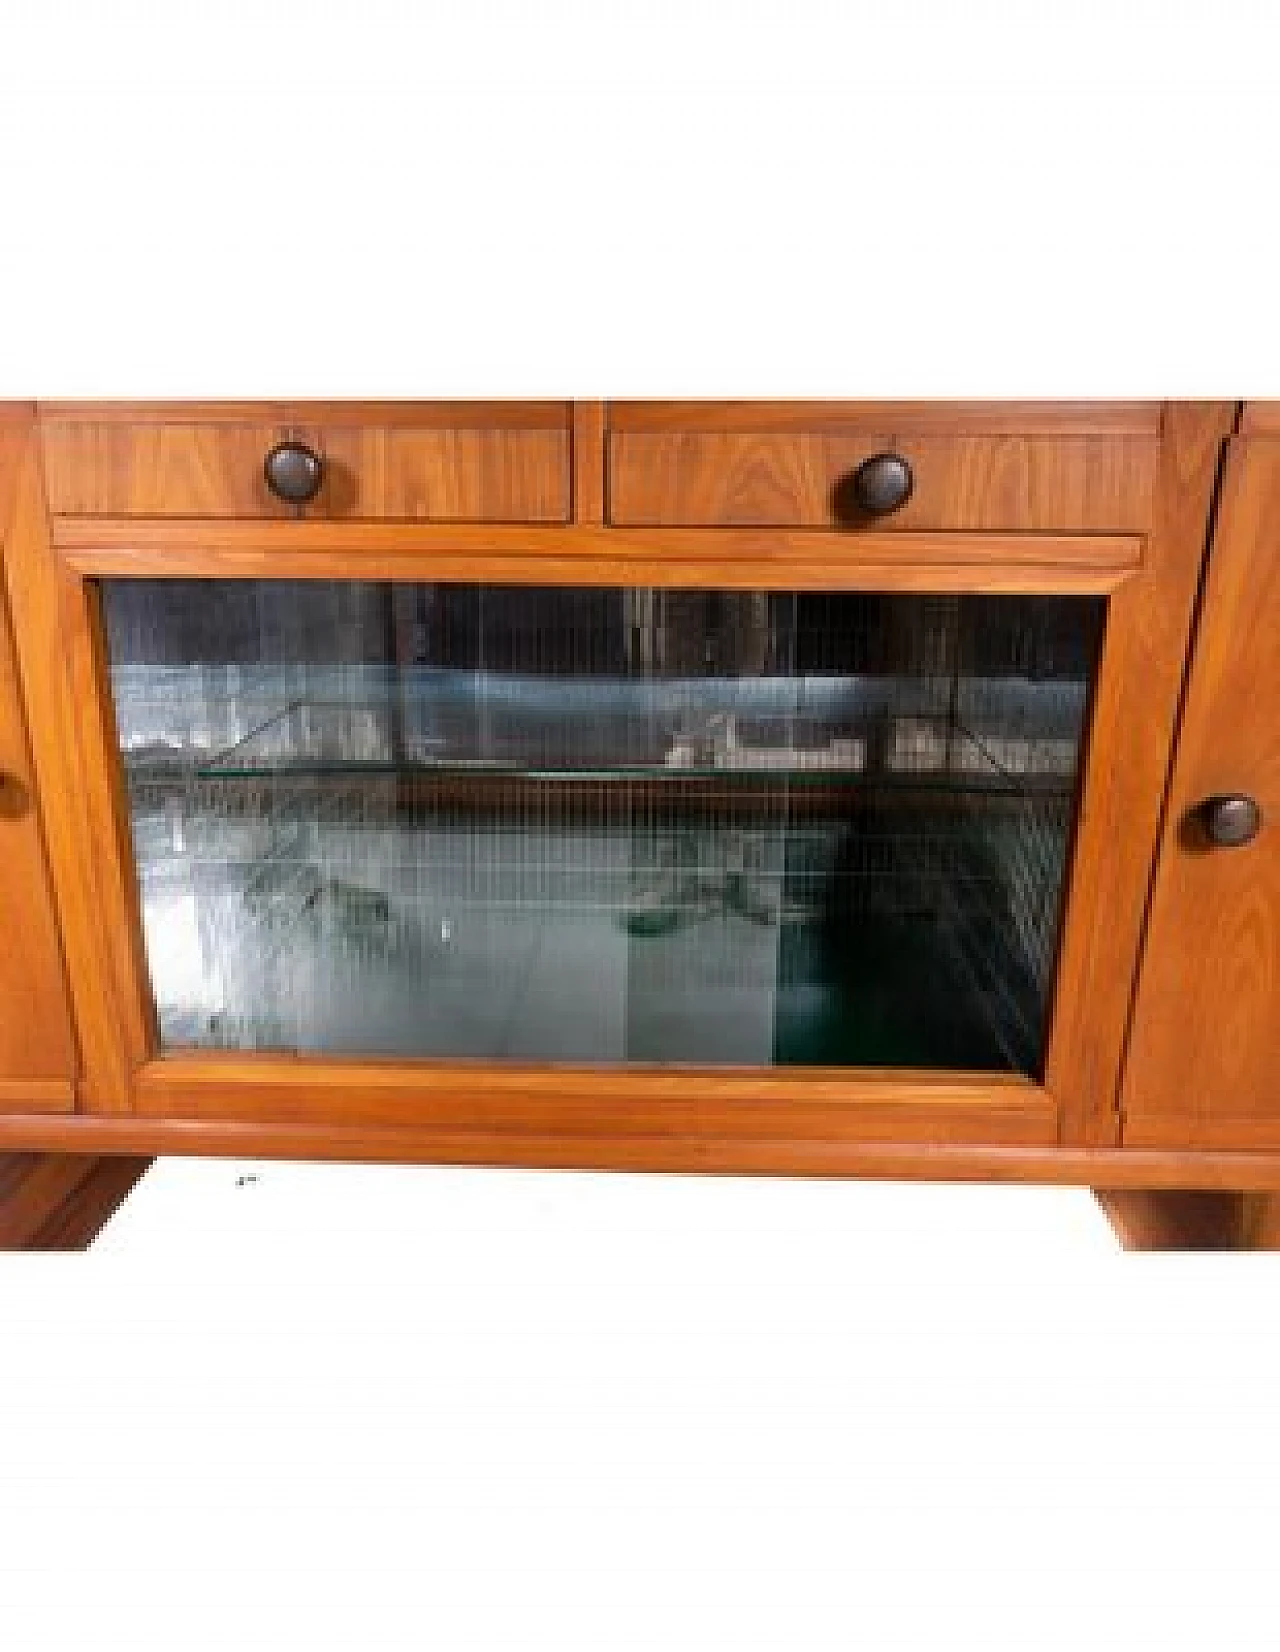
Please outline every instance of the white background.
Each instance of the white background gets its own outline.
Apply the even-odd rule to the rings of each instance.
[[[0,1268],[0,1642],[7,1648],[677,1648],[1274,1646],[1276,1278],[1268,1259],[1120,1258],[1083,1192],[169,1162],[144,1183],[89,1258],[8,1258]],[[670,5],[67,5],[0,8],[0,395],[1280,395],[1275,220],[1277,43],[1266,4]]]

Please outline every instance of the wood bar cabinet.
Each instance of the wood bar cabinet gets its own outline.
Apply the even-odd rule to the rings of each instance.
[[[0,845],[0,1246],[86,1244],[155,1156],[184,1153],[790,1175],[1059,1182],[1093,1186],[1125,1245],[1229,1248],[1275,1244],[1280,1183],[1280,405],[1224,402],[11,403],[0,409]]]

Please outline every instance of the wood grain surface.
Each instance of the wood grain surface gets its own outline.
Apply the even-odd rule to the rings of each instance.
[[[1125,1250],[1280,1250],[1280,1195],[1208,1190],[1097,1189],[1094,1194]]]
[[[619,400],[608,403],[607,414],[610,431],[803,432],[859,433],[893,431],[905,435],[1068,435],[1157,436],[1162,430],[1163,403],[1156,401],[1062,401],[1046,400],[971,401],[941,398],[926,400],[713,400]]]
[[[1261,435],[1280,436],[1280,400],[1251,400],[1244,403],[1240,425],[1241,435]]]
[[[47,1153],[0,1153],[0,1250],[80,1250],[89,1246],[150,1166],[150,1158],[134,1156],[99,1156]]]
[[[944,1072],[613,1067],[525,1066],[512,1062],[370,1061],[212,1052],[171,1054],[146,1064],[137,1076],[137,1110],[140,1115],[206,1120],[426,1126],[541,1134],[555,1131],[605,1138],[641,1135],[923,1141],[996,1141],[1048,1145],[1056,1136],[1054,1104],[1038,1087],[1018,1077]]]
[[[1233,442],[1197,631],[1156,883],[1123,1094],[1126,1141],[1142,1144],[1176,1136],[1208,1145],[1280,1146],[1280,439],[1260,437]],[[1262,832],[1250,845],[1214,849],[1194,820],[1198,802],[1220,793],[1249,793],[1262,808]]]
[[[1140,571],[1109,599],[1101,667],[1096,681],[1068,894],[1067,918],[1058,966],[1045,1081],[1062,1106],[1062,1140],[1081,1145],[1106,1145],[1119,1140],[1118,1096],[1123,1049],[1141,949],[1147,892],[1157,844],[1193,610],[1205,553],[1215,481],[1236,409],[1232,403],[1170,403],[1165,412],[1155,521]]]
[[[77,1058],[61,944],[45,853],[42,824],[15,656],[4,577],[12,542],[8,531],[14,512],[26,436],[22,429],[0,426],[0,905],[5,931],[0,946],[0,1109],[17,1106],[63,1111],[74,1107]]]
[[[1169,1188],[1280,1191],[1280,1152],[1049,1146],[979,1142],[910,1142],[815,1138],[645,1134],[615,1135],[456,1129],[420,1126],[234,1122],[32,1113],[0,1116],[0,1151],[46,1151],[98,1155],[185,1155],[665,1172],[1030,1183],[1098,1188]]]
[[[909,591],[1107,592],[1141,566],[1145,541],[1137,535],[874,533],[702,528],[626,529],[585,524],[564,527],[458,524],[339,523],[303,520],[265,525],[246,521],[185,521],[55,518],[53,545],[74,575],[114,577],[409,579],[504,583]]]
[[[306,513],[323,518],[458,521],[565,521],[569,513],[569,437],[567,428],[416,428],[402,425],[344,427],[320,424],[138,423],[43,418],[39,426],[52,511],[71,515],[290,518],[297,510],[269,492],[263,462],[272,445],[287,437],[307,442],[324,460],[324,485]]]
[[[5,551],[5,577],[32,753],[32,768],[43,817],[47,851],[78,1040],[80,1060],[78,1106],[126,1112],[131,1104],[133,1068],[146,1052],[149,1029],[149,988],[134,944],[140,921],[133,893],[132,861],[119,828],[116,792],[122,783],[121,765],[105,741],[111,715],[99,640],[94,634],[92,590],[58,560],[50,545],[48,516],[36,446],[28,440],[19,469],[12,520]]]
[[[603,402],[575,402],[573,414],[573,520],[583,525],[601,525],[607,520],[606,493],[606,445],[605,406]]]
[[[869,524],[879,531],[932,530],[977,531],[1141,532],[1150,527],[1159,442],[1151,437],[916,436],[887,431],[852,435],[801,433],[611,433],[609,444],[610,519],[619,525],[830,526],[857,518],[843,502],[842,488],[863,460],[889,450],[909,461],[915,482],[906,504]]]

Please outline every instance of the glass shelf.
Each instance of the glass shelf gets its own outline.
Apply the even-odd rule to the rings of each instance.
[[[1046,733],[1046,714],[1055,713],[1060,722],[1079,716],[1079,708],[1058,692],[1056,706],[1042,693],[1035,734],[977,733],[941,715],[914,715],[892,719],[890,745],[872,770],[867,736],[832,732],[823,746],[798,744],[793,727],[806,713],[781,703],[769,707],[770,721],[785,725],[788,737],[766,744],[738,724],[748,720],[707,710],[715,726],[696,744],[688,735],[671,734],[660,753],[651,719],[617,714],[617,696],[594,684],[590,705],[580,688],[551,710],[554,720],[548,728],[546,694],[538,706],[544,725],[505,730],[497,740],[483,726],[484,684],[467,684],[475,698],[465,725],[451,705],[459,693],[458,683],[434,687],[406,681],[395,698],[299,699],[273,709],[227,747],[211,752],[165,743],[147,753],[133,752],[135,761],[181,762],[188,757],[200,779],[252,778],[264,776],[394,774],[405,776],[615,782],[654,780],[673,783],[704,780],[770,784],[933,786],[1018,792],[1053,789],[1069,792],[1074,782],[1077,743],[1070,733]],[[604,703],[615,700],[613,722],[604,738],[642,756],[626,763],[597,761],[603,742],[584,743],[579,719],[586,709],[598,727]],[[419,730],[451,722],[450,734],[405,735],[405,726]],[[486,749],[498,745],[506,755],[488,755]]]

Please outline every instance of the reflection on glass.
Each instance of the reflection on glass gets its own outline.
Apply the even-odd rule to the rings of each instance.
[[[1088,690],[1103,611],[1094,599],[938,597],[336,583],[117,581],[102,586],[119,738],[128,779],[149,964],[166,1045],[586,1062],[951,1066],[1036,1072],[1040,1066]]]

